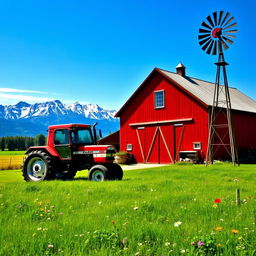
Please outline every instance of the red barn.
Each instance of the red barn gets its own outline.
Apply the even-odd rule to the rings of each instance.
[[[214,90],[214,84],[206,81],[186,76],[185,71],[185,66],[179,64],[176,68],[176,73],[156,68],[148,76],[118,112],[115,116],[120,117],[120,146],[122,151],[126,151],[133,154],[137,162],[152,163],[173,163],[181,159],[190,158],[205,160],[207,149],[209,122]],[[256,102],[235,88],[229,88],[232,106],[232,115],[237,146],[239,154],[251,152],[256,152]],[[218,158],[223,160],[226,156],[219,151]]]

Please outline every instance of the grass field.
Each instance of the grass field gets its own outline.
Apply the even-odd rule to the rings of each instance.
[[[23,160],[25,156],[25,151],[0,151],[0,170],[15,169],[20,168],[23,162]]]
[[[24,183],[20,170],[0,171],[0,255],[107,255],[228,255],[256,255],[256,242],[255,227],[256,218],[255,165],[243,165],[239,167],[234,167],[228,164],[217,164],[208,167],[196,165],[176,165],[151,169],[129,171],[125,171],[123,180],[98,183],[87,181],[87,172],[79,172],[74,181],[52,181],[36,183]],[[236,188],[241,190],[242,205],[236,206]]]

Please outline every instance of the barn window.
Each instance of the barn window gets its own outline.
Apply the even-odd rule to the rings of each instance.
[[[201,149],[201,142],[193,142],[193,148],[194,150],[198,150]]]
[[[155,108],[164,108],[165,101],[164,100],[164,90],[160,90],[162,91],[155,91],[154,94],[154,100]]]

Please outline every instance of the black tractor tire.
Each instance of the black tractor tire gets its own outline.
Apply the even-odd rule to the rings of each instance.
[[[92,166],[92,167],[89,171],[88,179],[92,181],[100,182],[104,181],[108,179],[108,170],[105,166],[101,165],[94,165],[96,166]]]
[[[111,163],[113,164],[109,164],[107,167],[109,172],[110,179],[115,180],[122,180],[123,176],[123,171],[120,165],[119,165],[115,163]]]
[[[25,181],[34,181],[34,182],[53,179],[55,175],[54,166],[54,161],[52,157],[52,156],[45,152],[40,150],[34,150],[28,154],[23,163],[22,170],[23,175]]]

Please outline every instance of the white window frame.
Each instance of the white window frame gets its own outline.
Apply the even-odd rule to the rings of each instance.
[[[158,91],[154,91],[154,105],[155,109],[158,109],[165,108],[165,90],[156,90]],[[161,106],[156,106],[156,97],[157,93],[160,93],[158,92],[163,92],[163,105]]]
[[[133,147],[133,145],[131,144],[127,144],[126,147],[126,151],[132,151]]]
[[[201,150],[202,147],[201,142],[193,142],[193,149],[196,150]],[[196,147],[197,143],[199,146],[200,147]]]

